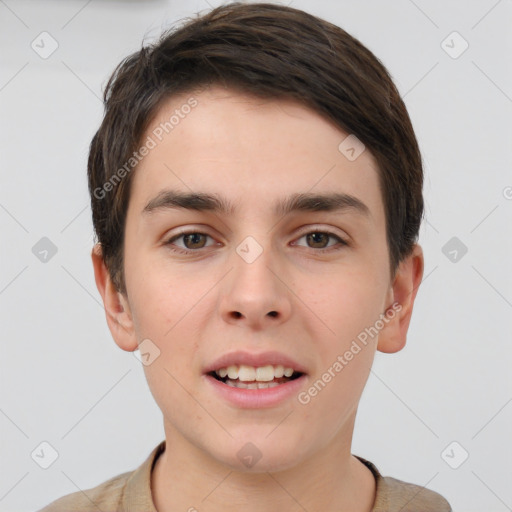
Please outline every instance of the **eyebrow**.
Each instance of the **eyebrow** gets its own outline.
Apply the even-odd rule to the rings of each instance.
[[[274,207],[273,215],[281,217],[293,212],[307,211],[312,212],[335,212],[352,211],[366,217],[371,217],[371,213],[368,207],[357,197],[344,193],[295,193],[286,198],[279,200]],[[149,201],[142,211],[143,214],[148,214],[158,210],[183,209],[198,211],[209,211],[229,216],[233,216],[237,206],[218,194],[196,192],[188,193],[172,190],[163,190],[155,197]]]

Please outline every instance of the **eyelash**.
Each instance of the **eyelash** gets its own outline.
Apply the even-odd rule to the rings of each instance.
[[[346,241],[334,233],[329,231],[313,230],[302,234],[299,238],[300,239],[310,234],[323,234],[327,235],[331,238],[336,238],[341,246],[339,247],[334,246],[327,248],[316,249],[314,248],[308,248],[314,252],[328,253],[328,252],[340,250],[344,247],[349,245]],[[204,235],[211,238],[208,234],[197,231],[192,230],[188,231],[185,231],[174,236],[164,243],[173,252],[181,254],[188,254],[199,251],[206,248],[205,247],[198,249],[192,249],[172,248],[173,242],[185,236],[195,234]]]

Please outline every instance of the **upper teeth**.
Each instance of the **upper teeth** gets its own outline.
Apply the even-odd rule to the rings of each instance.
[[[256,367],[244,365],[233,365],[226,368],[221,368],[215,372],[219,377],[223,378],[227,376],[233,380],[238,379],[241,381],[258,381],[267,382],[271,381],[275,378],[287,377],[291,377],[294,372],[293,368],[286,368],[281,365],[268,365],[260,367]]]

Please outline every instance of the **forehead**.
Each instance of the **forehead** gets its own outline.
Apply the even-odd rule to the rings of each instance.
[[[378,185],[377,164],[372,154],[367,149],[352,162],[340,149],[340,144],[350,135],[311,109],[292,99],[263,99],[220,87],[213,87],[199,92],[183,93],[167,100],[158,110],[143,138],[143,142],[151,139],[153,147],[137,166],[132,187],[132,200],[136,202],[140,211],[158,194],[169,188],[189,193],[211,193],[229,197],[241,208],[252,203],[261,205],[275,203],[274,199],[284,200],[284,193],[301,194],[312,192],[338,192],[363,197],[370,210],[379,209],[380,194]]]

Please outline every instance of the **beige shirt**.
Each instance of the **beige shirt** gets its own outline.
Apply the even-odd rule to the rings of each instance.
[[[151,472],[158,457],[165,449],[165,441],[162,441],[151,453],[147,459],[136,470],[118,475],[93,488],[73,493],[56,500],[38,512],[96,512],[100,510],[104,512],[157,512],[152,500],[151,487]],[[376,480],[376,496],[372,512],[452,512],[450,505],[441,495],[425,488],[389,477],[383,477],[372,463],[360,457],[356,457],[371,470]]]

